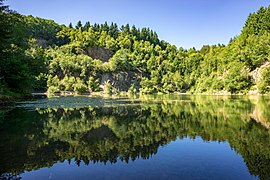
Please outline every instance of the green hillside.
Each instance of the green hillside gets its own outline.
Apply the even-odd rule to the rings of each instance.
[[[116,23],[93,24],[87,21],[84,25],[79,21],[75,27],[71,24],[67,26],[58,24],[53,21],[31,16],[24,16],[10,10],[0,1],[1,5],[0,20],[0,39],[1,43],[0,50],[1,57],[0,66],[0,94],[39,92],[58,93],[90,93],[94,92],[117,93],[124,91],[146,93],[169,93],[178,92],[201,93],[257,93],[266,94],[270,92],[270,8],[261,8],[255,13],[251,13],[247,19],[240,35],[231,39],[228,45],[205,45],[200,50],[179,48],[165,41],[159,39],[156,32],[148,28],[138,28],[134,25],[127,24],[119,27]]]

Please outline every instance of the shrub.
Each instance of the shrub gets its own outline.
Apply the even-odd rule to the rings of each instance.
[[[131,94],[136,94],[137,91],[133,83],[128,90],[128,93]]]
[[[107,94],[111,94],[112,92],[112,87],[110,83],[108,81],[106,84],[105,82],[104,89],[104,93]]]

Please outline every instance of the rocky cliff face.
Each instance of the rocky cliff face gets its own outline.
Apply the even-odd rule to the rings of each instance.
[[[254,80],[256,84],[258,84],[261,78],[261,75],[264,69],[265,68],[270,66],[270,64],[267,60],[265,63],[251,72],[251,75]]]
[[[256,85],[255,86],[256,89],[249,92],[249,94],[258,94],[258,85],[260,82],[262,78],[262,72],[264,72],[264,70],[268,67],[270,67],[270,63],[267,61],[265,62],[261,65],[262,66],[256,68],[256,69],[251,72],[250,71],[250,76],[251,76]]]
[[[108,62],[111,57],[112,57],[112,53],[108,50],[104,48],[98,47],[89,47],[87,50],[89,56],[93,59],[98,59],[102,61],[103,62]]]
[[[38,38],[37,37],[36,42],[37,46],[42,46],[44,48],[48,47],[48,41],[44,39]]]
[[[139,87],[139,83],[140,84],[139,80],[142,75],[142,74],[138,72],[114,71],[116,72],[111,72],[99,74],[98,73],[97,77],[99,80],[99,85],[102,90],[104,90],[105,84],[109,83],[112,87],[114,90],[123,91],[128,91],[128,90],[133,83],[135,87],[138,91]],[[98,59],[102,61],[103,62],[108,62],[109,60],[112,56],[112,52],[104,48],[96,47],[89,47],[87,50],[88,55],[93,59]]]
[[[128,90],[133,83],[134,85],[134,86],[138,91],[140,82],[138,80],[142,75],[141,73],[137,72],[131,72],[115,71],[117,72],[107,73],[101,74],[98,76],[100,81],[100,88],[104,90],[105,84],[110,83],[113,89],[115,89],[121,91],[128,91]]]

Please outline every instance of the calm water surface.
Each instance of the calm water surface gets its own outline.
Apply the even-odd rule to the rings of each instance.
[[[52,98],[20,103],[13,109],[0,109],[0,179],[150,179],[266,179],[270,179],[270,102],[269,97],[221,96],[162,95],[164,96],[143,96],[131,98],[93,98],[81,96]]]

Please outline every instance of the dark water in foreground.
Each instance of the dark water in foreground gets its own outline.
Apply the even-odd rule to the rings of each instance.
[[[270,101],[268,97],[241,97],[170,95],[163,96],[143,96],[134,99],[120,98],[65,97],[39,100],[38,101],[21,103],[14,109],[6,109],[0,110],[0,174],[2,179],[15,178],[20,179],[270,179]]]

